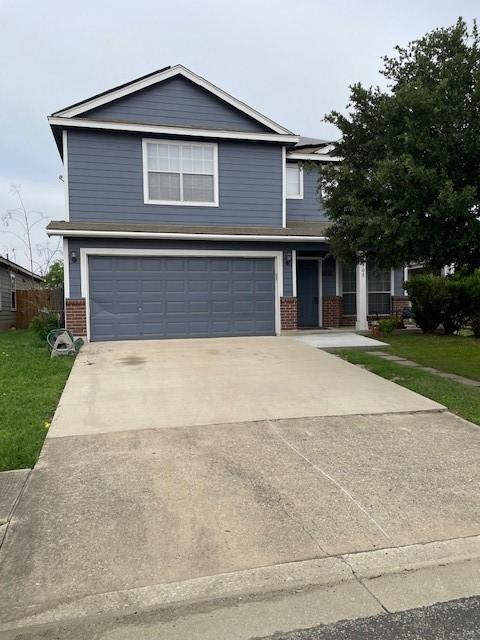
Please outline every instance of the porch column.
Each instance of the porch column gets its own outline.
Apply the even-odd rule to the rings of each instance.
[[[367,310],[367,271],[365,262],[357,263],[356,272],[356,296],[357,318],[355,327],[357,331],[368,331]]]

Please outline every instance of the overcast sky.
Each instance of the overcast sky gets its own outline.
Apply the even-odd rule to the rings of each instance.
[[[434,28],[451,24],[461,15],[470,22],[478,15],[479,0],[405,0],[398,2],[383,0],[155,0],[83,0],[79,2],[61,2],[49,0],[0,0],[0,216],[17,205],[10,185],[20,185],[27,208],[43,212],[50,219],[63,219],[63,186],[58,177],[64,171],[46,119],[50,113],[109,88],[168,65],[181,63],[296,133],[335,139],[336,129],[322,121],[324,114],[332,109],[345,110],[349,84],[359,81],[366,85],[383,84],[379,71],[382,55],[391,54],[395,44],[403,45]],[[4,228],[0,228],[0,252],[26,265],[22,244]],[[35,243],[45,244],[47,240],[43,223],[35,235]]]

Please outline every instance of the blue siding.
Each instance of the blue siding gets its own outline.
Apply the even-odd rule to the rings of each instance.
[[[117,248],[140,249],[177,249],[181,250],[188,249],[213,250],[262,251],[278,251],[307,250],[327,249],[326,245],[316,244],[291,245],[287,243],[259,242],[246,242],[192,241],[156,240],[115,239],[69,238],[69,255],[73,251],[80,255],[80,248]],[[70,298],[81,298],[80,272],[80,260],[74,263],[70,261],[69,267],[70,279]],[[283,262],[284,296],[293,296],[292,285],[292,265],[285,265],[285,257]]]
[[[138,122],[159,125],[176,125],[256,132],[269,132],[273,131],[192,82],[182,77],[177,76],[85,113],[82,117],[100,120],[108,120],[130,122]]]
[[[218,145],[219,180],[219,207],[152,205],[145,205],[143,195],[142,136],[136,134],[77,131],[70,130],[68,134],[70,218],[73,221],[169,223],[200,225],[261,226],[282,226],[282,154],[280,145],[254,142],[220,141]]]
[[[318,173],[314,170],[308,170],[304,168],[303,173],[304,191],[304,195],[303,199],[287,199],[287,220],[304,221],[322,221],[328,219],[325,210],[321,208],[317,191],[317,187]]]

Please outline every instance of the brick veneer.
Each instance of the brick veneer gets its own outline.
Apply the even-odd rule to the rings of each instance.
[[[86,310],[85,299],[66,299],[65,304],[65,324],[68,329],[72,331],[75,336],[86,336]]]
[[[410,309],[410,302],[408,296],[403,295],[401,296],[392,296],[392,315],[396,316],[401,314],[405,309]]]
[[[281,324],[281,330],[292,330],[297,329],[298,325],[297,318],[297,297],[282,297],[280,300]]]
[[[341,296],[324,296],[322,300],[323,320],[323,327],[340,327],[342,320],[342,311],[343,301]]]

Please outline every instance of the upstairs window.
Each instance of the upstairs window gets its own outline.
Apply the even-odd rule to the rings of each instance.
[[[367,266],[368,305],[368,315],[389,315],[391,312],[391,271],[379,269],[373,266]]]
[[[303,170],[298,163],[288,163],[286,166],[286,197],[289,199],[303,199]]]
[[[210,143],[192,143],[169,141],[143,140],[144,188],[144,202],[150,204],[184,205],[199,206],[218,206],[218,174],[217,145]]]
[[[16,302],[16,277],[15,273],[11,272],[10,274],[11,292],[11,310],[16,310],[17,307]]]

